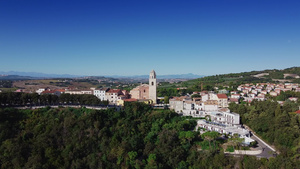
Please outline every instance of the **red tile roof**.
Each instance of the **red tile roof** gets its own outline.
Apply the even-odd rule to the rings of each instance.
[[[55,89],[55,91],[61,92],[65,92],[65,89]]]
[[[239,102],[239,99],[234,98],[230,98],[230,102]]]
[[[228,98],[226,94],[217,94],[217,97],[220,99],[227,99]]]
[[[300,114],[300,110],[299,110],[294,113]]]
[[[120,93],[122,91],[119,89],[110,89],[110,90],[106,92],[108,93]]]

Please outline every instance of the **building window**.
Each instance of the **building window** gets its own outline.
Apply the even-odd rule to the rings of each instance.
[[[154,84],[154,82],[151,82],[152,87]]]

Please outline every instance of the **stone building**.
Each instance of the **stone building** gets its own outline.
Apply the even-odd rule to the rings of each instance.
[[[156,104],[157,102],[157,93],[156,95],[157,88],[156,74],[154,70],[153,69],[150,73],[149,78],[149,84],[143,84],[139,86],[138,86],[130,91],[131,98],[141,100],[141,99],[146,100],[148,99],[153,101],[153,104]]]

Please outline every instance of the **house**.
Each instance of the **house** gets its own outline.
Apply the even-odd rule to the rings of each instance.
[[[240,94],[233,94],[232,93],[231,98],[240,99]]]
[[[23,92],[23,89],[17,89],[18,90],[14,91],[18,93]]]
[[[260,94],[265,94],[265,95],[269,93],[265,90],[264,90],[260,92],[262,93]]]
[[[182,111],[184,107],[184,100],[188,97],[186,96],[182,96],[180,97],[175,97],[171,99],[169,99],[170,110],[171,109],[172,109],[176,112],[178,113],[182,112]]]
[[[105,95],[106,99],[110,102],[109,103],[113,104],[117,104],[118,96],[122,95],[123,94],[121,89],[111,89],[107,91]]]
[[[244,97],[244,101],[250,103],[254,100],[254,98],[248,97]]]
[[[65,93],[68,94],[82,94],[81,90],[66,90]]]
[[[93,90],[81,90],[81,94],[93,94]]]
[[[260,99],[265,99],[265,94],[260,93],[260,95],[259,93],[257,97]]]
[[[292,88],[285,88],[281,90],[285,92],[288,91],[292,91]]]
[[[99,89],[95,89],[93,92],[93,95],[97,96],[96,97],[102,101],[107,100],[106,96],[106,92],[110,89],[108,88],[103,88]]]
[[[238,91],[242,91],[243,90],[243,86],[238,86],[237,89]]]
[[[281,90],[280,88],[275,88],[274,91],[278,94],[280,94]]]
[[[276,97],[278,94],[276,92],[272,91],[270,93],[271,96]]]
[[[36,93],[38,93],[40,95],[43,91],[47,90],[50,91],[50,88],[41,88],[37,90],[36,89]]]
[[[226,94],[217,94],[217,99],[219,108],[220,107],[228,107],[228,98]]]
[[[258,94],[258,91],[257,90],[253,90],[250,92],[256,95]]]
[[[239,99],[237,98],[230,98],[229,101],[230,103],[234,103],[239,104]]]
[[[253,98],[257,95],[255,93],[251,93],[247,95],[250,97]]]
[[[289,97],[291,98],[287,98],[291,101],[297,102],[296,101],[299,99],[296,97]]]
[[[256,88],[257,92],[260,92],[264,89],[262,87],[258,87]]]
[[[243,93],[247,93],[247,95],[250,91],[247,89],[245,89],[244,88]]]
[[[299,110],[294,113],[299,114],[300,114],[300,110]]]
[[[300,92],[300,87],[297,87],[295,91],[298,92]]]

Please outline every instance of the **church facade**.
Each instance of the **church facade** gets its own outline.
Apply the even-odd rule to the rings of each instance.
[[[153,69],[150,73],[149,78],[149,84],[143,84],[139,86],[138,86],[130,91],[131,98],[137,99],[140,100],[152,100],[153,104],[156,104],[157,102],[157,93],[156,95],[157,89],[156,73]]]

